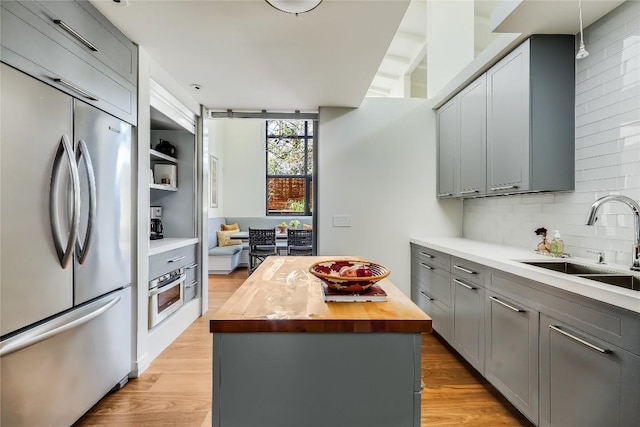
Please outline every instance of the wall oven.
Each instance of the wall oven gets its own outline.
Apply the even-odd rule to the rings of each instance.
[[[186,277],[185,268],[181,268],[163,275],[149,282],[149,329],[154,327],[184,305],[184,288]]]

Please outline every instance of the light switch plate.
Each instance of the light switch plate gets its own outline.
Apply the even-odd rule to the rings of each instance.
[[[351,216],[349,215],[334,215],[332,219],[333,221],[333,226],[336,227],[351,227]]]

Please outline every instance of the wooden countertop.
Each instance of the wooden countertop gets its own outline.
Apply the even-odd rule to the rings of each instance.
[[[431,318],[427,315],[386,278],[377,283],[387,292],[387,302],[340,302],[324,303],[320,280],[308,272],[309,266],[315,262],[332,259],[361,259],[357,257],[331,256],[314,257],[302,256],[273,256],[266,259],[219,310],[210,319],[210,333],[231,332],[393,332],[414,333],[431,331]]]

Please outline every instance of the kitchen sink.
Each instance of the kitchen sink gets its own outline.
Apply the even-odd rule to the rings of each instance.
[[[575,275],[588,274],[608,274],[615,273],[610,270],[562,261],[553,261],[549,262],[545,261],[536,261],[532,262],[522,262],[522,263],[555,271],[563,273]]]
[[[521,263],[550,270],[584,278],[636,291],[640,291],[640,277],[632,275],[621,273],[606,269],[563,261],[524,261]]]
[[[631,275],[617,274],[582,274],[578,277],[581,277],[593,280],[636,291],[640,291],[640,278]]]

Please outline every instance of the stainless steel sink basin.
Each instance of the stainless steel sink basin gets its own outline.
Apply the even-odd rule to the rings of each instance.
[[[636,291],[640,291],[640,277],[625,274],[602,268],[590,266],[564,261],[524,261],[521,263],[529,265],[588,279]]]
[[[640,278],[631,275],[617,274],[586,274],[584,275],[579,275],[577,276],[593,280],[636,291],[640,291]]]
[[[543,268],[572,275],[591,274],[609,274],[614,273],[610,270],[563,261],[536,261],[534,262],[522,262],[525,264]]]

